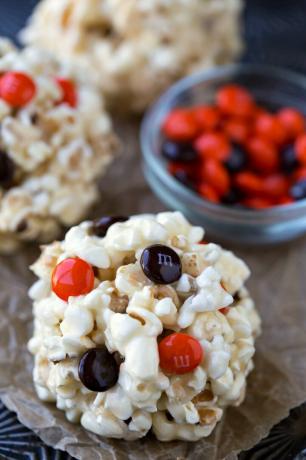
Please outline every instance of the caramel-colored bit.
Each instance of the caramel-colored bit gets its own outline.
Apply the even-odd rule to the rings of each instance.
[[[216,413],[217,412],[213,409],[207,408],[200,408],[199,407],[198,412],[200,419],[200,424],[203,425],[211,425],[215,423],[217,418]]]
[[[200,403],[206,403],[212,401],[214,398],[214,396],[211,390],[206,389],[200,393],[193,398],[192,401],[195,405],[199,404]]]
[[[129,299],[127,295],[119,296],[117,292],[115,291],[114,291],[111,296],[111,300],[109,306],[109,307],[113,312],[120,313],[125,313],[129,303]]]
[[[133,312],[129,313],[129,316],[137,320],[144,326],[146,324],[144,318],[140,317],[140,316]]]
[[[95,267],[94,272],[95,270],[95,276],[101,281],[112,281],[114,280],[116,275],[116,271],[115,269],[110,267],[108,268],[102,269],[104,268],[99,268]]]

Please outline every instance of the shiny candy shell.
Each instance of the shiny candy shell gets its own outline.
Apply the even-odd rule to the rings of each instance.
[[[94,288],[94,272],[92,266],[82,259],[76,258],[66,258],[54,268],[52,275],[52,290],[58,297],[65,301],[67,301],[70,296],[78,296],[87,294]]]
[[[160,367],[165,373],[172,374],[184,374],[192,371],[200,364],[203,358],[203,351],[201,345],[198,340],[189,335],[182,333],[174,333],[161,340],[159,344],[159,349]]]
[[[171,284],[175,282],[180,278],[182,271],[181,260],[177,253],[171,248],[167,246],[159,244],[155,244],[146,248],[142,253],[140,263],[144,273],[152,282],[159,284]]]
[[[119,367],[114,355],[109,352],[105,346],[104,347],[91,349],[84,353],[80,360],[78,369],[79,377],[85,387],[92,391],[99,392],[105,392],[116,384],[119,376]]]

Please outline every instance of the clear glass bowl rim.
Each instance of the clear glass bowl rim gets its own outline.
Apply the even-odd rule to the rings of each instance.
[[[173,193],[178,195],[193,207],[202,208],[203,212],[219,215],[228,220],[236,221],[254,220],[257,224],[261,221],[266,223],[270,220],[282,220],[298,213],[299,214],[304,210],[306,214],[306,199],[301,200],[291,204],[273,207],[273,208],[261,210],[252,210],[229,207],[221,204],[215,204],[205,200],[172,177],[164,166],[164,162],[161,156],[155,155],[151,148],[152,132],[152,127],[157,128],[156,132],[160,133],[160,125],[156,126],[158,118],[164,107],[170,106],[172,101],[181,93],[189,89],[198,84],[218,78],[226,78],[230,77],[234,74],[256,74],[262,76],[269,76],[301,87],[301,91],[306,91],[306,77],[293,71],[274,66],[243,63],[239,63],[215,68],[199,72],[191,75],[180,80],[170,87],[151,107],[145,115],[141,124],[140,135],[140,142],[145,162],[153,172]]]

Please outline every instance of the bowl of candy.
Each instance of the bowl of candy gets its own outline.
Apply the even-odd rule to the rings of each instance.
[[[141,130],[141,143],[144,161],[144,172],[149,184],[157,196],[170,208],[180,210],[193,222],[204,226],[209,234],[222,241],[254,245],[287,241],[306,233],[306,78],[286,70],[247,64],[237,64],[190,76],[178,82],[167,91],[148,112],[144,118]]]

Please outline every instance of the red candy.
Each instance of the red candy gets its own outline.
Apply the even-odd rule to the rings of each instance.
[[[62,97],[58,103],[61,104],[67,104],[73,108],[75,108],[78,104],[78,97],[76,87],[73,81],[70,80],[65,78],[59,77],[57,77],[56,80],[58,84],[62,91]]]
[[[203,358],[203,351],[200,343],[196,339],[189,335],[182,333],[174,333],[161,340],[159,344],[159,349],[160,367],[165,373],[181,375],[192,371],[200,364]]]
[[[220,115],[218,109],[214,107],[210,106],[198,106],[200,107],[195,107],[192,111],[195,120],[200,130],[205,130],[209,131],[213,130],[218,126],[220,119]]]
[[[244,88],[234,84],[230,84],[223,87],[218,90],[216,98],[217,102],[217,105],[222,112],[228,115],[232,115],[240,117],[248,117],[252,115],[254,111],[254,102],[252,97],[250,93]]]
[[[302,135],[298,137],[295,143],[295,149],[298,161],[304,166],[306,166],[306,134],[302,134]]]
[[[167,138],[176,141],[180,142],[191,141],[196,135],[198,131],[197,124],[190,110],[182,109],[175,109],[167,116],[163,124],[162,128],[163,132]]]
[[[275,198],[279,198],[283,196],[286,196],[289,190],[289,184],[288,179],[281,174],[276,174],[267,177],[263,179],[262,189],[262,193],[268,197],[272,199]]]
[[[257,171],[263,173],[272,173],[276,171],[279,167],[279,157],[277,149],[270,141],[260,137],[253,137],[247,141],[246,146],[247,151],[249,155],[250,161],[253,168]]]
[[[239,144],[242,144],[246,142],[250,132],[250,128],[248,124],[243,121],[242,119],[236,118],[230,118],[224,122],[223,129],[227,136],[233,141]]]
[[[296,182],[302,179],[306,179],[306,167],[302,167],[300,168],[299,168],[294,172],[293,177],[294,182]]]
[[[201,183],[198,188],[198,192],[201,196],[207,200],[215,203],[219,203],[220,202],[220,198],[219,195],[215,189],[210,185],[206,183]]]
[[[251,172],[246,171],[244,172],[238,173],[234,178],[234,182],[237,188],[246,194],[260,194],[262,190],[262,180],[255,174]]]
[[[253,209],[265,209],[275,206],[288,204],[306,197],[305,192],[295,189],[303,186],[299,182],[306,180],[306,130],[304,114],[293,108],[285,107],[275,113],[265,107],[257,104],[252,95],[248,90],[236,84],[228,84],[217,89],[214,105],[198,105],[188,108],[177,108],[168,114],[161,128],[166,139],[160,152],[168,162],[168,171],[177,181],[211,203],[232,206],[240,205]],[[166,155],[170,146],[170,152],[187,152],[190,159],[186,164],[177,156]]]
[[[32,78],[26,74],[21,72],[8,72],[2,76],[0,80],[0,97],[8,104],[13,107],[18,108],[24,107],[26,105],[33,99],[36,93],[36,86]]]
[[[220,133],[205,133],[195,140],[194,146],[198,153],[204,158],[213,158],[217,159],[221,161],[225,160],[229,157],[231,149],[230,143],[224,134]]]
[[[217,160],[210,158],[204,162],[203,166],[201,171],[203,180],[207,183],[211,185],[221,196],[225,196],[229,192],[230,186],[230,179],[229,174],[223,164]]]
[[[52,290],[58,297],[65,301],[67,301],[70,296],[80,296],[89,293],[94,288],[94,272],[92,266],[82,259],[76,258],[66,258],[54,268],[52,275]]]
[[[304,116],[298,111],[292,108],[285,108],[280,110],[278,114],[278,118],[284,129],[288,139],[291,140],[304,132],[305,127],[305,123]]]
[[[270,114],[260,114],[257,118],[255,122],[255,130],[256,134],[265,138],[269,141],[276,144],[283,144],[286,139],[286,134],[282,125],[282,124],[278,118]]]

